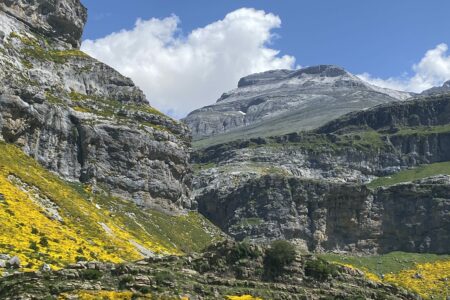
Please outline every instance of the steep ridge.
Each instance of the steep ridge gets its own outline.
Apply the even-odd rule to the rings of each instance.
[[[130,80],[108,66],[90,57],[78,49],[82,32],[87,16],[86,10],[78,0],[58,0],[18,1],[0,0],[0,143],[0,269],[2,274],[42,269],[58,269],[78,261],[125,262],[156,255],[179,254],[200,250],[222,236],[220,231],[195,211],[196,205],[190,197],[191,168],[189,164],[190,141],[188,127],[164,115],[149,105],[142,91]]]
[[[231,142],[196,151],[193,158],[196,163],[196,175],[194,179],[194,193],[199,204],[199,210],[229,234],[239,239],[248,238],[260,242],[286,238],[311,251],[342,251],[373,253],[383,253],[394,251],[450,253],[450,200],[447,195],[450,184],[448,177],[417,178],[415,182],[393,187],[365,186],[378,177],[388,176],[412,167],[450,160],[450,94],[420,98],[410,101],[384,105],[368,110],[349,114],[312,132],[294,133],[288,135]],[[440,168],[433,172],[427,172],[427,177],[443,174]]]
[[[161,209],[176,210],[195,208],[195,203],[190,202],[189,187],[190,183],[189,150],[190,141],[187,127],[165,116],[150,106],[141,90],[136,87],[130,79],[124,77],[114,70],[83,53],[78,48],[83,27],[86,20],[86,10],[78,0],[14,1],[1,0],[0,5],[0,82],[0,137],[8,143],[14,143],[48,169],[57,173],[68,180],[89,183],[105,188],[114,194],[133,201],[141,206]]]
[[[201,147],[242,138],[267,137],[273,135],[279,135],[291,132],[316,128],[335,118],[352,111],[368,108],[380,104],[408,98],[412,94],[377,87],[369,84],[339,67],[330,65],[321,65],[297,70],[277,70],[251,75],[243,78],[239,81],[238,88],[230,92],[223,94],[216,104],[193,111],[183,120],[192,130],[196,147]]]
[[[143,210],[128,201],[116,198],[92,185],[83,185],[79,183],[69,183],[50,173],[15,146],[0,141],[0,270],[9,274],[17,270],[28,271],[41,269],[45,266],[54,269],[59,269],[77,261],[101,261],[117,263],[136,260],[147,256],[174,254],[179,255],[185,252],[200,250],[221,237],[220,232],[197,213],[192,212],[186,215],[170,216],[154,210]],[[7,266],[15,256],[19,259],[19,264],[13,268]]]

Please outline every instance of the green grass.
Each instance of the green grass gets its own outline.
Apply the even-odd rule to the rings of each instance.
[[[450,260],[450,255],[423,254],[399,252],[393,252],[384,255],[366,256],[343,255],[339,254],[323,254],[319,256],[326,261],[344,264],[351,265],[357,268],[361,268],[366,269],[370,272],[378,275],[390,273],[397,273],[401,271],[414,268],[416,264],[431,263],[438,261]]]
[[[261,225],[264,221],[263,219],[257,218],[244,218],[246,219],[242,219],[238,226],[247,227],[252,226],[256,226]]]
[[[424,135],[450,132],[450,124],[445,124],[447,125],[431,126],[410,127],[401,128],[396,134],[397,135],[413,135],[415,134],[420,135]]]
[[[425,165],[412,169],[399,172],[390,176],[382,177],[376,179],[369,183],[368,186],[370,188],[375,188],[383,186],[389,186],[405,182],[413,181],[437,175],[450,175],[450,162],[442,162],[440,163],[436,163]]]

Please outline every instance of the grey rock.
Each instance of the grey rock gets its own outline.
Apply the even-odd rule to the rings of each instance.
[[[9,260],[11,258],[10,255],[6,254],[0,254],[0,260]]]
[[[43,264],[42,268],[41,266],[41,271],[46,272],[50,272],[51,270],[51,269],[50,265],[46,264]]]
[[[278,239],[289,239],[311,251],[331,250],[373,253],[398,250],[420,252],[449,253],[450,220],[448,190],[450,186],[448,176],[436,176],[415,182],[372,191],[364,186],[378,176],[386,176],[411,167],[437,162],[450,161],[450,131],[446,129],[450,121],[450,96],[430,97],[385,105],[372,109],[347,115],[308,133],[292,133],[287,135],[230,142],[199,150],[193,153],[193,161],[197,164],[194,179],[194,195],[199,205],[199,210],[230,235],[240,240],[247,238],[263,243]],[[417,116],[411,125],[411,115]],[[392,126],[398,126],[398,130],[392,131]]]
[[[197,207],[190,197],[191,170],[189,165],[190,137],[186,126],[160,113],[149,105],[142,91],[130,80],[108,66],[71,47],[77,47],[86,18],[85,8],[76,0],[54,0],[22,1],[0,1],[0,29],[7,33],[7,37],[0,43],[0,123],[0,139],[18,146],[42,165],[67,180],[91,184],[94,189],[105,189],[115,195],[132,201],[144,207],[175,211]]]
[[[434,87],[429,89],[422,92],[421,95],[425,95],[440,94],[450,93],[450,80],[448,80],[440,87]]]
[[[382,253],[397,251],[439,253],[449,253],[450,237],[450,199],[448,195],[450,191],[450,184],[411,183],[373,191],[361,186],[349,184],[341,184],[284,177],[279,175],[269,175],[242,183],[240,187],[228,192],[221,189],[211,191],[198,198],[200,211],[232,236],[239,240],[250,239],[256,242],[265,243],[272,240],[287,239],[304,241],[310,251],[327,251],[336,250],[349,252]]]
[[[0,3],[0,9],[10,15],[24,22],[34,30],[51,37],[57,38],[70,44],[76,48],[80,46],[80,42],[84,26],[87,20],[87,9],[81,4],[79,0],[39,0],[35,1],[17,0],[2,0]]]
[[[7,266],[12,269],[19,269],[21,266],[21,262],[19,258],[20,257],[15,256],[13,257],[7,262]]]
[[[180,256],[180,265],[174,266],[171,259],[152,262],[147,265],[128,263],[117,265],[114,271],[106,267],[99,268],[98,277],[94,280],[86,280],[83,271],[65,269],[46,273],[16,274],[0,279],[1,293],[2,299],[43,299],[60,295],[62,292],[66,298],[75,298],[77,293],[81,290],[96,291],[100,290],[115,291],[132,291],[139,297],[138,291],[150,291],[154,297],[165,299],[179,298],[177,291],[183,290],[183,294],[192,295],[192,299],[222,299],[234,291],[253,295],[267,299],[303,299],[306,294],[310,300],[340,295],[349,298],[361,297],[370,299],[379,294],[388,299],[421,299],[415,295],[382,283],[373,283],[364,278],[363,273],[344,267],[336,267],[337,274],[328,276],[327,280],[320,280],[312,274],[306,274],[305,269],[308,263],[318,258],[310,255],[299,256],[284,268],[281,274],[275,277],[265,276],[264,257],[267,247],[249,244],[245,247],[250,252],[242,252],[242,246],[228,240],[211,246],[201,255],[191,262]]]
[[[284,134],[294,131],[306,130],[316,128],[335,118],[352,111],[368,108],[380,104],[408,98],[412,94],[385,89],[368,84],[340,67],[328,65],[320,65],[297,70],[277,70],[251,75],[243,78],[239,81],[238,88],[230,92],[223,94],[216,104],[193,111],[183,120],[191,129],[195,143],[198,147],[221,143],[242,138],[253,138]]]

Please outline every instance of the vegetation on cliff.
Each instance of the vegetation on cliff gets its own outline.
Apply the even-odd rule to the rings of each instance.
[[[180,254],[186,251],[200,250],[220,235],[209,222],[195,213],[178,216],[171,216],[155,211],[144,211],[133,204],[110,196],[105,192],[77,184],[65,182],[44,169],[13,145],[0,143],[0,227],[0,254],[19,257],[24,270],[35,270],[47,264],[56,269],[61,268],[68,264],[83,260],[91,261],[95,260],[112,262],[133,261],[151,253],[162,254]]]

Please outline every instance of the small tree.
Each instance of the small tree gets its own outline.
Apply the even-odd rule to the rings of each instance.
[[[284,270],[285,266],[290,265],[295,259],[296,252],[294,246],[287,241],[281,240],[272,243],[270,249],[266,250],[266,255],[264,261],[266,276],[273,278],[282,274]]]
[[[329,277],[333,277],[337,275],[338,273],[338,268],[334,265],[325,261],[322,259],[319,259],[315,260],[311,260],[306,263],[305,268],[305,275],[311,277],[312,277],[320,281],[324,281],[328,279]]]

